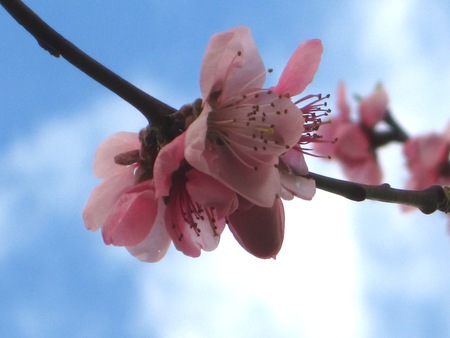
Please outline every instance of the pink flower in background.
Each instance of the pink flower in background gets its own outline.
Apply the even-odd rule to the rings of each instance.
[[[375,91],[371,94],[361,99],[358,109],[361,121],[361,125],[365,128],[369,129],[374,128],[377,123],[381,121],[385,118],[387,112],[388,100],[388,96],[386,92],[382,86],[378,86]]]
[[[345,87],[341,82],[338,87],[337,106],[339,114],[332,119],[331,123],[321,125],[322,141],[315,144],[315,149],[319,154],[336,159],[342,164],[345,175],[350,179],[360,183],[371,184],[380,184],[382,177],[381,168],[377,160],[372,137],[375,125],[379,122],[383,120],[386,113],[388,100],[385,91],[381,88],[377,89],[374,93],[365,98],[360,101],[359,106],[360,122],[353,122],[350,116],[350,108],[346,98]]]
[[[213,178],[197,170],[187,163],[184,157],[185,132],[162,148],[155,162],[154,177],[157,196],[162,197],[166,205],[163,217],[166,228],[177,249],[192,257],[198,257],[202,249],[208,251],[214,250],[219,243],[220,235],[224,229],[227,218],[238,207],[238,201],[236,193],[229,189]]]
[[[266,70],[248,29],[240,26],[223,33],[214,35],[209,44],[202,64],[201,83],[203,102],[203,111],[187,130],[185,155],[188,162],[195,168],[216,179],[239,194],[251,203],[263,207],[272,208],[275,200],[282,188],[280,174],[278,170],[279,157],[296,144],[304,130],[304,119],[299,108],[290,100],[290,96],[298,94],[312,79],[318,67],[322,50],[321,41],[313,40],[300,46],[290,60],[277,85],[271,89],[262,89],[265,79]]]
[[[450,141],[450,124],[447,129],[442,135],[434,134],[410,138],[404,145],[403,150],[407,160],[408,167],[411,177],[407,184],[407,188],[417,190],[424,189],[432,185],[448,185],[450,182],[450,165],[449,161]]]

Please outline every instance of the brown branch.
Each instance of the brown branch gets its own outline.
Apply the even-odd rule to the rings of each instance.
[[[368,185],[331,178],[310,172],[307,177],[315,180],[317,188],[339,195],[354,201],[374,200],[383,202],[401,204],[416,207],[426,214],[432,213],[438,210],[446,213],[450,211],[450,188],[436,185],[423,190],[413,191],[415,190],[406,190],[391,188],[389,184],[375,185]]]
[[[132,105],[142,113],[151,124],[160,125],[167,122],[167,116],[175,112],[175,109],[144,92],[107,68],[82,51],[73,44],[58,33],[41,19],[29,8],[22,1],[16,0],[0,0],[0,4],[9,12],[11,16],[29,32],[32,36],[36,38],[40,46],[56,57],[61,56],[73,65]]]

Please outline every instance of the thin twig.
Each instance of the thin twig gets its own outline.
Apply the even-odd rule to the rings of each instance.
[[[408,134],[405,131],[398,123],[393,117],[390,111],[391,110],[387,110],[384,120],[387,124],[391,126],[395,135],[395,140],[403,143],[407,141],[409,138]]]
[[[375,185],[369,185],[335,179],[310,172],[307,176],[315,180],[317,188],[342,196],[354,201],[372,200],[405,205],[416,207],[426,214],[432,213],[438,210],[446,213],[450,211],[450,193],[448,189],[441,186],[435,185],[423,190],[416,191],[391,188],[389,184]]]
[[[175,109],[153,97],[130,83],[104,66],[82,51],[69,41],[62,36],[40,18],[28,7],[22,1],[16,0],[0,0],[0,4],[9,12],[11,16],[29,32],[32,36],[36,38],[40,46],[47,50],[50,54],[57,57],[61,56],[76,67],[101,84],[112,91],[139,110],[147,119],[152,124],[161,125],[167,116],[175,112]]]

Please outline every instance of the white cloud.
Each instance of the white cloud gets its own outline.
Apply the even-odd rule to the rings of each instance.
[[[442,94],[450,91],[450,65],[448,58],[450,51],[450,28],[450,18],[447,3],[439,1],[429,1],[386,0],[366,3],[353,2],[355,19],[361,29],[357,36],[356,45],[359,49],[360,57],[365,62],[365,66],[374,71],[363,71],[365,75],[374,76],[373,80],[367,77],[364,81],[369,84],[381,80],[386,86],[389,92],[394,113],[405,127],[413,133],[421,133],[434,130],[442,131],[442,121],[447,122],[448,114],[445,108],[449,106],[450,100],[448,95]]]
[[[338,335],[348,337],[361,337],[366,329],[358,276],[359,265],[352,227],[348,219],[347,202],[337,197],[333,198],[319,192],[314,202],[297,201],[286,204],[286,238],[281,251],[276,260],[260,260],[245,252],[228,232],[223,235],[218,249],[211,253],[204,253],[200,259],[186,258],[174,250],[157,266],[151,266],[142,273],[139,284],[144,296],[140,302],[138,327],[148,331],[156,323],[163,337],[193,336],[238,337],[258,337],[265,336],[290,337],[295,336],[318,337]]]

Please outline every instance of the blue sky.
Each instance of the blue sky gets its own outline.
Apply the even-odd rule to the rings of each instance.
[[[92,188],[97,184],[91,169],[94,152],[100,141],[115,131],[137,131],[146,124],[138,112],[64,61],[44,53],[29,34],[0,9],[0,168],[0,333],[2,337],[376,337],[448,337],[450,333],[450,244],[444,215],[402,214],[397,206],[367,202],[359,205],[320,191],[311,203],[298,200],[286,204],[286,239],[277,260],[261,261],[249,255],[225,232],[218,249],[193,260],[172,249],[162,261],[153,265],[138,262],[121,248],[104,246],[100,234],[85,231],[80,214]],[[303,39],[321,38],[326,49],[314,83],[307,88],[307,93],[335,93],[338,81],[345,80],[350,93],[368,94],[380,80],[389,92],[392,111],[410,134],[444,130],[448,122],[450,102],[450,6],[447,1],[387,0],[362,2],[346,0],[330,5],[330,1],[282,1],[264,4],[259,1],[202,2],[198,1],[91,1],[25,1],[28,5],[75,44],[122,76],[176,108],[199,97],[199,68],[209,36],[237,25],[249,25],[267,67],[275,68],[267,83],[274,84],[293,50]],[[380,154],[387,182],[401,188],[407,178],[400,146],[392,144]],[[316,159],[307,159],[312,171],[342,178],[339,166]]]

